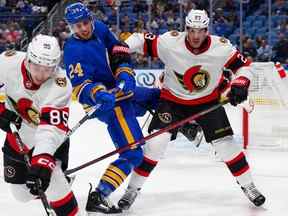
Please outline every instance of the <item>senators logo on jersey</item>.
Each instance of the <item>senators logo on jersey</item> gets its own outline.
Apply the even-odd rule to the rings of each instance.
[[[208,85],[210,81],[210,76],[208,72],[208,71],[201,69],[202,66],[201,65],[197,65],[190,68],[182,75],[174,71],[178,79],[178,80],[183,87],[185,89],[191,92],[196,91],[198,92],[204,90]]]
[[[35,126],[39,125],[40,121],[40,115],[38,110],[33,105],[33,101],[29,99],[25,98],[20,98],[17,102],[15,101],[10,97],[9,98],[10,102],[11,101],[14,108],[24,120],[25,120],[29,123]]]
[[[67,83],[67,79],[65,78],[66,77],[62,78],[59,77],[55,79],[56,84],[61,87],[66,87]]]

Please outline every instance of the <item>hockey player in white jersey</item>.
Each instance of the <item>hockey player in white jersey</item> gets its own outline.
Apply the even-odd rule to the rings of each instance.
[[[247,99],[249,84],[252,76],[249,66],[251,62],[242,56],[240,52],[225,38],[212,35],[208,33],[209,18],[205,10],[191,10],[187,16],[185,22],[186,30],[183,32],[171,31],[159,36],[154,35],[150,33],[134,33],[125,41],[128,45],[132,52],[136,52],[160,58],[165,65],[165,75],[161,92],[159,105],[149,127],[149,132],[163,128],[172,123],[188,117],[219,103],[220,95],[223,90],[224,69],[234,73],[235,77],[229,84],[231,88],[228,95],[231,104],[235,106]],[[257,206],[261,206],[265,202],[265,198],[258,190],[255,186],[252,179],[249,166],[244,153],[235,142],[232,129],[224,108],[220,108],[197,119],[196,122],[202,127],[206,141],[211,143],[234,177],[249,200]],[[144,147],[144,159],[141,165],[135,169],[131,177],[127,190],[118,203],[119,207],[123,209],[127,209],[132,205],[145,181],[165,151],[167,145],[175,131],[173,130],[168,133],[164,133],[147,142]]]
[[[72,87],[65,74],[61,72],[58,66],[61,58],[61,51],[57,40],[55,37],[44,35],[36,35],[29,44],[27,52],[6,51],[0,55],[0,66],[1,70],[0,77],[0,128],[6,132],[6,140],[2,149],[4,158],[4,173],[5,181],[10,184],[12,194],[19,201],[25,202],[36,199],[39,194],[39,185],[36,181],[40,180],[40,189],[44,191],[51,206],[58,216],[79,215],[78,205],[74,195],[67,181],[63,172],[68,166],[68,162],[69,140],[62,144],[66,133],[68,129],[67,123],[69,115],[69,107],[72,90]],[[15,137],[10,128],[10,124],[14,124],[18,129],[19,135],[25,146],[24,151],[29,155],[31,166],[27,169],[22,151],[17,144]]]

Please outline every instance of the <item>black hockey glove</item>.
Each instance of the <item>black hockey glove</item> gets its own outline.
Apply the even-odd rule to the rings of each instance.
[[[236,106],[246,100],[248,95],[248,89],[250,84],[250,80],[248,78],[241,76],[232,81],[231,85],[231,89],[227,96],[228,96],[231,105]]]
[[[0,113],[0,128],[6,132],[10,131],[10,124],[13,123],[17,128],[18,130],[21,126],[22,120],[23,119],[14,112],[10,110],[6,109]]]
[[[54,157],[49,154],[42,154],[34,156],[33,156],[31,160],[31,166],[29,170],[28,169],[28,173],[26,181],[26,186],[30,189],[30,193],[34,195],[39,195],[38,186],[44,193],[47,189],[49,185],[52,171],[55,167],[55,161]]]
[[[123,42],[123,43],[113,46],[109,53],[110,66],[113,73],[115,74],[118,67],[119,67],[123,64],[130,64],[131,62],[131,57],[128,45],[127,44]]]

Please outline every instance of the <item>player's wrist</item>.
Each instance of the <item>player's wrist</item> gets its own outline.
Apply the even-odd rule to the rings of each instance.
[[[35,167],[44,168],[50,171],[51,172],[53,171],[56,165],[56,163],[55,159],[52,155],[47,153],[43,153],[38,155],[32,156],[31,161],[31,167]]]

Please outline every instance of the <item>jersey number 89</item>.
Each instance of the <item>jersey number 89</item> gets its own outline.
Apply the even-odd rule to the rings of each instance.
[[[51,110],[50,115],[50,124],[53,125],[57,126],[58,125],[62,123],[66,127],[68,127],[68,121],[69,113],[63,110],[62,111],[58,110]]]

